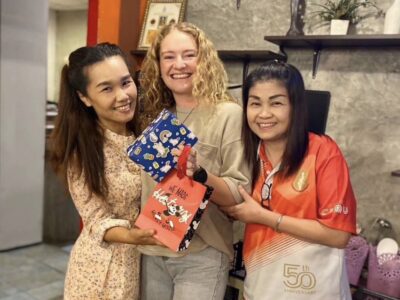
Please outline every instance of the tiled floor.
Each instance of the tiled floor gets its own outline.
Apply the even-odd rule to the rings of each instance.
[[[63,248],[46,244],[41,244],[32,246],[4,252],[0,252],[0,300],[58,300],[62,299],[65,271],[66,271],[69,255],[69,247]]]

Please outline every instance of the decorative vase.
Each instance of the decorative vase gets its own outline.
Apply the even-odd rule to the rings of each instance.
[[[386,11],[384,23],[384,34],[396,34],[400,33],[400,0],[394,0],[394,1],[387,11]]]
[[[345,20],[333,19],[332,21],[331,19],[330,30],[330,34],[333,35],[346,35],[349,27],[349,20]]]
[[[291,7],[290,5],[291,13],[291,20],[290,27],[286,35],[288,36],[291,35],[304,35],[303,29],[304,25],[303,16],[305,12],[305,0],[291,0]]]

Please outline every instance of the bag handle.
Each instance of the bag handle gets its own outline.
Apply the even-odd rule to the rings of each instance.
[[[184,178],[182,177],[186,176],[187,166],[187,162],[190,154],[191,148],[191,146],[187,145],[185,145],[178,159],[177,168],[177,175],[179,179]]]

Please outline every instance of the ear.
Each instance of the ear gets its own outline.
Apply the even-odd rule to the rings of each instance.
[[[90,99],[82,94],[80,91],[77,91],[77,93],[80,99],[87,107],[91,107],[92,105]]]

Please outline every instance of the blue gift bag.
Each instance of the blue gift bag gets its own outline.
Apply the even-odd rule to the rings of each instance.
[[[151,176],[155,180],[158,182],[162,181],[169,171],[173,169],[177,163],[174,157],[171,153],[172,149],[176,148],[180,145],[186,145],[193,146],[197,141],[197,137],[183,124],[179,121],[175,115],[166,109],[164,109],[151,123],[127,150],[129,157]]]

